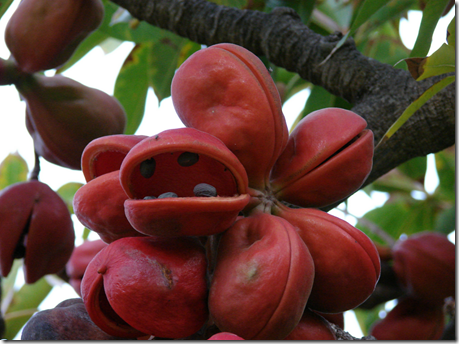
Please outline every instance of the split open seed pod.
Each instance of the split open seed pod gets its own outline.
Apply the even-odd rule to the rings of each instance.
[[[275,164],[271,176],[271,184],[277,198],[302,207],[321,207],[332,204],[345,198],[361,186],[371,171],[374,145],[372,131],[366,129],[366,121],[358,115],[348,110],[337,108],[326,108],[314,112],[303,118],[291,133],[287,146]]]
[[[327,313],[336,313],[346,311],[354,308],[365,301],[373,292],[380,277],[380,259],[376,248],[373,243],[364,233],[343,220],[317,209],[295,209],[283,207],[276,209],[276,214],[283,218],[296,227],[299,235],[303,240],[308,248],[314,261],[315,269],[315,280],[308,303],[308,307],[316,311]]]
[[[141,237],[131,237],[117,240],[101,250],[88,265],[81,284],[82,297],[89,315],[95,324],[108,334],[121,337],[132,338],[140,337],[146,334],[164,338],[184,338],[197,332],[204,324],[208,318],[207,297],[207,283],[206,278],[207,264],[204,247],[200,243],[198,239],[193,237],[167,238]]]
[[[0,265],[2,277],[6,277],[10,272],[14,258],[24,258],[24,274],[26,283],[33,283],[45,275],[58,272],[64,268],[73,251],[75,238],[73,225],[68,208],[60,196],[46,184],[35,180],[11,185],[0,192]]]
[[[97,138],[90,142],[85,148],[82,154],[81,165],[82,171],[87,182],[99,176],[119,169],[124,158],[132,147],[148,136],[141,135],[131,135],[120,134],[116,135],[109,135]]]
[[[173,103],[178,115],[186,126],[195,128],[211,134],[222,140],[225,144],[238,158],[246,169],[250,187],[263,190],[268,182],[270,170],[287,143],[288,131],[282,111],[279,93],[266,67],[258,57],[246,49],[234,44],[222,43],[200,50],[192,55],[180,66],[173,79],[171,89]]]
[[[125,210],[128,220],[136,230],[147,235],[168,236],[195,235],[209,235],[223,232],[235,221],[239,213],[249,202],[247,175],[242,165],[234,154],[219,140],[211,135],[192,128],[181,128],[164,131],[148,138],[133,147],[123,161],[120,171],[120,182],[129,198],[125,203]]]

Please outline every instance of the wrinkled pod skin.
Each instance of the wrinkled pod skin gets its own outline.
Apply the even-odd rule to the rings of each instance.
[[[78,189],[73,198],[73,206],[74,212],[80,222],[89,229],[97,233],[104,242],[109,243],[124,237],[143,236],[145,235],[134,229],[126,217],[124,205],[128,197],[121,186],[119,176],[119,170],[106,173],[90,181]]]
[[[88,264],[101,249],[107,246],[107,243],[100,239],[91,241],[86,239],[80,246],[75,247],[70,258],[65,267],[66,273],[69,278],[69,283],[74,289],[79,296],[81,296],[81,281],[83,277],[85,271]]]
[[[345,221],[317,209],[292,209],[283,206],[276,208],[276,213],[295,227],[309,250],[315,265],[315,275],[314,284],[308,302],[308,307],[316,311],[327,313],[340,313],[354,308],[365,301],[373,292],[380,276],[380,259],[376,248],[371,240],[362,232]]]
[[[120,170],[120,183],[129,198],[124,204],[127,219],[136,230],[147,235],[169,237],[186,235],[201,236],[210,235],[222,232],[232,225],[240,212],[249,202],[247,175],[243,167],[234,154],[219,140],[211,135],[192,128],[180,128],[167,130],[143,140],[132,148],[123,160]],[[213,194],[196,195],[196,186],[204,184],[215,189]],[[178,197],[160,198],[172,192]]]
[[[218,247],[217,262],[211,282],[209,294],[209,309],[213,320],[220,330],[233,333],[245,339],[263,340],[285,338],[297,325],[302,315],[314,281],[314,264],[308,249],[291,224],[279,217],[262,212],[239,220],[223,234]]]
[[[82,154],[81,163],[81,168],[87,182],[97,177],[107,173],[119,170],[122,162],[131,148],[144,139],[148,137],[144,135],[131,135],[120,134],[116,135],[109,135],[97,138],[91,141],[85,148]]]
[[[197,238],[187,237],[168,239],[149,237],[129,237],[115,241],[99,252],[89,264],[84,275],[81,287],[83,300],[90,317],[103,331],[114,336],[134,338],[147,334],[163,338],[184,338],[197,332],[208,319],[206,270],[207,264],[204,247],[200,244]]]
[[[405,239],[401,239],[396,242],[392,248],[393,262],[393,267],[398,279],[408,294],[418,298],[424,302],[436,305],[443,305],[444,299],[450,296],[455,296],[456,288],[456,269],[455,265],[456,255],[455,245],[449,241],[446,235],[434,232],[421,232],[412,235]]]
[[[6,277],[10,272],[14,258],[24,258],[24,274],[26,283],[32,284],[45,275],[59,272],[64,268],[73,251],[75,238],[73,225],[68,208],[60,196],[47,185],[35,180],[11,185],[0,192],[0,247],[0,264],[2,277]]]
[[[67,62],[79,44],[93,31],[101,24],[104,14],[104,6],[100,0],[59,0],[59,7],[54,0],[22,0],[10,19],[5,30],[5,42],[20,69],[30,74],[41,71],[56,68]]]
[[[172,81],[171,90],[173,104],[178,115],[185,125],[204,131],[219,138],[238,158],[246,169],[250,187],[260,190],[264,190],[268,182],[270,170],[287,143],[288,131],[282,111],[279,93],[267,69],[258,57],[246,49],[233,44],[224,43],[214,45],[193,54],[178,69]]]
[[[37,312],[29,319],[21,333],[21,340],[30,341],[44,340],[48,341],[55,340],[79,340],[83,341],[94,340],[124,340],[128,338],[123,338],[112,336],[104,332],[92,322],[88,314],[81,298],[75,298],[63,301],[54,308]]]
[[[50,162],[63,167],[77,170],[81,170],[81,159],[84,148],[94,139],[103,136],[123,133],[126,121],[126,115],[122,106],[115,98],[97,89],[88,87],[69,78],[59,75],[48,77],[37,74],[21,80],[16,86],[26,102],[26,126],[33,139],[36,152]]]
[[[359,189],[371,171],[372,166],[374,139],[372,131],[366,129],[367,123],[363,118],[349,110],[337,108],[326,108],[310,113],[300,121],[290,135],[287,146],[273,168],[271,176],[271,184],[275,198],[304,207],[323,207],[338,202]]]
[[[444,314],[442,309],[442,305],[430,305],[426,304],[420,299],[409,297],[399,298],[396,306],[387,313],[386,317],[374,324],[369,333],[374,336],[377,340],[395,340],[399,341],[406,340],[439,340],[443,332],[445,320]]]

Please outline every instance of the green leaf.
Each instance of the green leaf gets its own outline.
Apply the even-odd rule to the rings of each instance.
[[[435,189],[435,194],[442,199],[451,202],[455,202],[455,195],[456,187],[455,189],[456,177],[455,161],[454,148],[449,150],[445,150],[435,154],[435,159],[437,172],[439,179],[439,184],[436,190]]]
[[[423,185],[417,182],[406,175],[401,173],[398,169],[395,169],[380,178],[376,180],[372,183],[372,190],[383,192],[396,193],[400,193],[410,195],[412,191],[424,191]]]
[[[165,32],[161,38],[153,42],[151,49],[148,73],[150,83],[159,101],[170,96],[170,90],[172,79],[176,70],[180,65],[191,53],[200,49],[199,45],[190,41],[172,34]]]
[[[47,282],[45,278],[42,278],[33,284],[24,284],[18,291],[14,293],[13,299],[10,305],[4,315],[6,326],[6,331],[3,337],[8,340],[12,340],[23,326],[30,318],[37,309],[38,307],[52,289],[52,286]]]
[[[316,1],[316,10],[322,15],[318,16],[313,14],[311,18],[311,23],[314,23],[324,29],[329,33],[337,30],[343,32],[349,27],[351,22],[354,11],[354,4],[350,2],[331,0],[327,0],[323,1]],[[288,2],[288,0],[284,2]]]
[[[450,234],[451,232],[455,230],[456,222],[456,209],[455,205],[453,205],[449,208],[444,210],[436,217],[434,229],[435,231],[440,232],[446,235]]]
[[[410,57],[424,57],[428,54],[432,41],[433,33],[437,25],[438,21],[441,17],[443,12],[448,4],[449,0],[428,0],[423,11],[423,14],[419,31],[415,44],[411,52]]]
[[[27,180],[28,172],[29,172],[27,162],[17,153],[13,154],[9,154],[3,161],[0,165],[0,190],[8,186],[19,182],[23,182]]]
[[[423,181],[427,170],[427,156],[420,156],[422,157],[417,157],[410,160],[398,166],[398,169],[404,174],[410,178],[416,181]]]
[[[397,25],[395,25],[393,20],[389,20],[385,22],[380,22],[379,14],[387,8],[385,6],[373,16],[370,22],[367,23],[356,33],[355,38],[358,50],[362,52],[366,56],[394,66],[409,55],[410,50],[406,48],[401,39],[399,29]],[[406,68],[405,64],[401,64],[396,68]]]
[[[379,313],[385,308],[385,304],[381,304],[371,309],[367,310],[358,308],[353,310],[353,311],[360,326],[362,332],[364,336],[367,336],[372,326],[376,321],[380,320]]]
[[[143,118],[145,109],[145,104],[149,87],[148,70],[152,44],[148,43],[145,43],[136,45],[127,57],[119,73],[115,83],[114,91],[114,95],[120,102],[124,108],[127,115],[127,123],[124,133],[130,135],[135,133]]]
[[[387,141],[407,120],[423,105],[431,98],[440,91],[444,88],[450,84],[455,81],[455,76],[448,76],[433,85],[428,89],[417,99],[407,107],[403,113],[389,129],[377,145],[375,149],[381,144]]]
[[[13,2],[15,0],[5,0],[0,2],[0,19],[3,16]]]
[[[377,225],[396,241],[399,237],[404,224],[404,220],[410,211],[410,207],[404,202],[387,203],[383,206],[372,210],[366,213],[363,217]],[[374,234],[366,227],[359,223],[357,223],[356,227],[364,232],[373,240],[377,242],[384,243],[378,236]]]
[[[392,0],[365,0],[363,4],[360,8],[357,14],[351,25],[349,33],[353,35],[356,30],[363,24],[368,20],[379,10],[384,6],[388,4]]]
[[[445,44],[443,44],[440,48],[429,57],[421,58],[412,58],[404,59],[413,78],[414,78],[418,81],[434,76],[441,75],[446,73],[450,73],[455,71],[455,47]]]
[[[301,0],[296,2],[296,6],[294,8],[301,18],[303,23],[307,24],[309,21],[313,10],[315,6],[315,1],[309,0],[311,1],[301,1]]]
[[[83,240],[87,240],[91,232],[91,230],[86,227],[85,227],[82,234],[82,238]]]
[[[396,240],[403,234],[409,235],[423,231],[432,231],[434,228],[434,223],[435,215],[438,209],[437,203],[434,199],[428,198],[422,201],[410,199],[404,197],[391,203],[387,203],[383,206],[367,212],[363,217],[377,225],[389,235]],[[378,242],[381,242],[378,236],[374,234],[366,227],[362,224],[358,223],[356,227],[365,232],[369,237]]]
[[[68,208],[70,213],[72,214],[74,213],[73,208],[73,199],[76,192],[83,184],[81,183],[74,182],[70,182],[61,186],[57,191],[57,192],[61,197],[64,201]]]
[[[354,19],[349,30],[338,42],[331,52],[325,59],[321,64],[325,63],[345,42],[348,38],[353,35],[360,26],[364,23],[380,9],[391,0],[365,0],[363,4],[358,11],[357,15]]]
[[[1,295],[2,299],[1,309],[6,309],[6,304],[10,304],[10,296],[12,296],[14,292],[14,287],[18,273],[19,269],[23,264],[23,259],[14,259],[10,272],[6,278],[1,278],[1,285],[2,291]]]
[[[448,26],[447,31],[447,41],[448,45],[455,47],[456,41],[455,36],[456,28],[455,21],[455,17],[453,17],[453,18]]]

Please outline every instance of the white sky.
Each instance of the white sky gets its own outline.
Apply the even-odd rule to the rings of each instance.
[[[0,162],[10,153],[18,152],[28,162],[30,171],[34,166],[33,143],[25,127],[25,106],[20,100],[17,92],[14,86],[0,86],[0,104],[1,108],[0,117]],[[95,48],[77,64],[63,74],[88,86],[97,88],[109,94],[113,94],[113,89],[117,73],[127,55],[133,47],[133,43],[123,43],[118,49],[106,55],[101,48]],[[146,107],[146,115],[137,133],[150,136],[167,129],[180,127],[184,126],[176,115],[171,102],[170,98],[163,100],[159,106],[156,98],[150,89]],[[55,190],[67,182],[85,182],[81,171],[73,171],[56,166],[41,159],[41,167],[40,180],[46,183]],[[363,192],[357,192],[350,200],[348,211],[356,216],[360,216],[375,207],[381,206],[386,201],[386,195],[377,192],[370,198]],[[418,33],[421,17],[421,12],[408,12],[408,19],[402,19],[401,24],[402,38],[403,42],[408,48],[412,48],[416,37],[411,33]],[[303,107],[309,93],[307,89],[292,97],[283,108],[289,128]],[[52,308],[62,300],[78,296],[71,287],[65,283],[55,287],[39,309]],[[446,40],[446,28],[454,14],[453,10],[449,15],[441,20],[435,32],[433,45],[429,54],[439,48]],[[16,0],[0,21],[0,57],[6,59],[10,56],[3,39],[3,33],[7,22],[18,3]],[[346,330],[356,337],[362,337],[352,312],[346,312]],[[427,191],[433,191],[439,179],[433,174],[426,186]],[[81,244],[82,227],[76,220],[75,227],[77,237],[76,244]],[[350,223],[355,224],[355,218],[345,217]],[[340,211],[331,211],[334,215],[342,217]],[[93,232],[90,239],[98,239],[97,235]],[[24,280],[18,279],[18,285],[22,284]]]

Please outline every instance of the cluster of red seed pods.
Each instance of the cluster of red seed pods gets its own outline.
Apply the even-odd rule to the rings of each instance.
[[[219,44],[198,51],[182,64],[172,81],[172,98],[177,112],[187,128],[169,130],[147,137],[132,135],[110,135],[92,141],[83,152],[81,167],[88,183],[75,193],[74,212],[84,225],[97,232],[108,245],[100,251],[89,264],[82,281],[82,296],[91,319],[106,332],[116,336],[133,338],[148,335],[164,338],[185,338],[210,326],[246,339],[299,339],[304,332],[297,327],[317,326],[318,337],[334,336],[322,318],[354,308],[366,300],[373,291],[380,275],[380,262],[376,247],[366,235],[344,221],[317,209],[342,200],[361,186],[372,168],[373,135],[362,118],[351,111],[335,108],[323,109],[306,116],[289,136],[276,87],[263,63],[248,50],[232,44]]]

